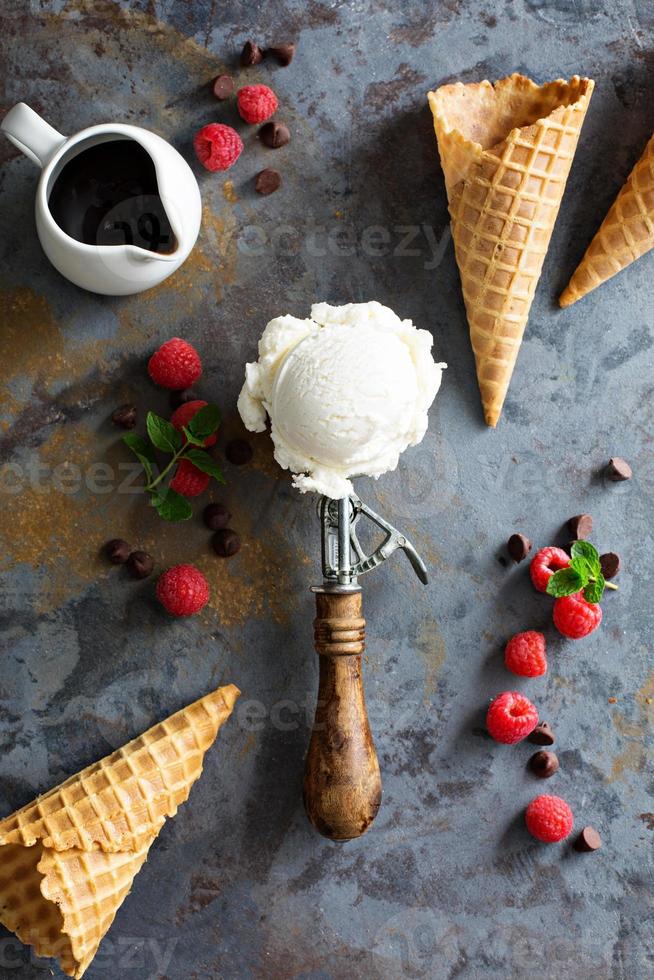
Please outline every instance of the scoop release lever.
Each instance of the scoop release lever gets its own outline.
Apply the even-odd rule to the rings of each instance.
[[[416,549],[407,537],[364,503],[355,493],[348,497],[336,500],[321,496],[319,503],[319,512],[322,528],[322,565],[325,584],[356,585],[359,577],[379,566],[397,550],[403,550],[419,580],[426,585],[428,581],[426,566]],[[384,532],[384,539],[371,554],[366,554],[357,536],[357,524],[363,516]]]

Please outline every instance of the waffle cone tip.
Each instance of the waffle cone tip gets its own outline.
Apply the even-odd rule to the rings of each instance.
[[[240,689],[235,684],[230,684],[223,687],[219,688],[216,694],[220,693],[222,697],[223,702],[230,712],[233,710],[235,703],[241,693]]]
[[[559,306],[562,308],[567,308],[574,304],[581,297],[572,291],[569,286],[564,289],[559,298]]]

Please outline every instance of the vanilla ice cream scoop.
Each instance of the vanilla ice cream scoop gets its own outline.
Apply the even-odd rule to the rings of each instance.
[[[323,303],[312,305],[310,318],[303,320],[289,315],[270,320],[259,342],[259,361],[246,365],[246,379],[237,404],[244,423],[250,431],[264,431],[269,415],[277,462],[292,472],[294,485],[302,492],[315,491],[335,499],[354,493],[350,477],[358,475],[378,476],[396,468],[401,452],[422,440],[428,426],[428,410],[440,386],[444,364],[435,362],[431,354],[432,338],[428,331],[416,329],[410,320],[401,321],[394,312],[375,301],[336,307]]]

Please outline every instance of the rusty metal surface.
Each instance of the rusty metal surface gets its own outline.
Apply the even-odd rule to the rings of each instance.
[[[12,810],[219,682],[234,681],[245,692],[187,805],[164,829],[88,974],[93,980],[243,978],[553,977],[642,980],[654,972],[652,733],[654,682],[650,637],[652,625],[653,360],[651,255],[568,312],[558,311],[555,299],[654,126],[653,7],[644,0],[449,0],[392,4],[382,0],[288,0],[274,4],[195,2],[101,3],[5,0],[0,9],[4,110],[24,99],[65,133],[109,119],[152,127],[192,160],[191,135],[204,123],[236,116],[209,96],[206,83],[221,70],[274,85],[294,142],[272,155],[245,126],[246,152],[228,177],[198,173],[205,207],[202,235],[190,260],[171,280],[141,296],[116,300],[84,293],[62,279],[47,263],[36,240],[32,210],[37,171],[4,140],[0,144],[0,365],[2,370],[0,544],[0,813]],[[240,429],[234,410],[243,368],[267,319],[285,311],[305,316],[312,302],[379,299],[434,333],[437,354],[450,364],[422,446],[406,454],[399,474],[356,484],[362,497],[407,531],[432,568],[431,586],[424,590],[399,558],[364,584],[369,643],[365,683],[386,787],[383,807],[368,837],[337,847],[314,835],[303,814],[299,786],[317,678],[308,587],[319,576],[319,529],[312,500],[298,496],[274,465],[266,437],[256,438],[253,465],[227,468],[226,500],[245,545],[232,561],[216,560],[201,522],[165,527],[122,482],[125,457],[108,415],[127,399],[164,413],[167,399],[146,380],[144,360],[160,341],[179,333],[196,344],[207,368],[198,390],[226,414],[219,446]],[[500,428],[484,429],[425,91],[443,80],[496,78],[516,68],[541,80],[577,72],[595,77],[597,84]],[[497,747],[482,733],[487,699],[514,683],[501,667],[501,646],[511,631],[548,624],[548,602],[531,591],[526,568],[503,568],[496,557],[513,529],[548,544],[568,516],[584,510],[594,513],[598,546],[622,552],[621,593],[607,596],[602,631],[575,646],[554,641],[546,679],[522,684],[557,730],[561,771],[546,787],[570,800],[578,822],[596,825],[606,844],[595,856],[535,844],[522,827],[521,809],[542,788],[525,770],[529,747]],[[99,544],[117,534],[153,552],[158,566],[194,560],[214,586],[212,604],[194,621],[171,622],[154,603],[152,580],[136,584],[97,558]],[[300,42],[292,67],[234,68],[240,45],[247,36]],[[0,978],[39,978],[50,968],[4,932],[0,933]],[[629,458],[637,475],[630,484],[608,485],[596,474],[613,453]],[[266,164],[283,171],[283,190],[258,199],[252,178]]]

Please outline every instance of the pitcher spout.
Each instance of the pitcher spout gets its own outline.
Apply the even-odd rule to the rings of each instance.
[[[135,137],[149,156],[153,169],[157,192],[167,228],[173,237],[172,247],[165,246],[153,248],[157,259],[168,261],[171,255],[188,253],[196,241],[201,219],[201,202],[198,184],[191,170],[174,149],[154,134],[140,129]],[[158,230],[155,226],[154,231],[155,239]]]
[[[134,245],[128,244],[124,246],[126,254],[132,259],[141,262],[148,262],[179,263],[180,244],[178,242],[174,252],[165,252],[153,251]]]

